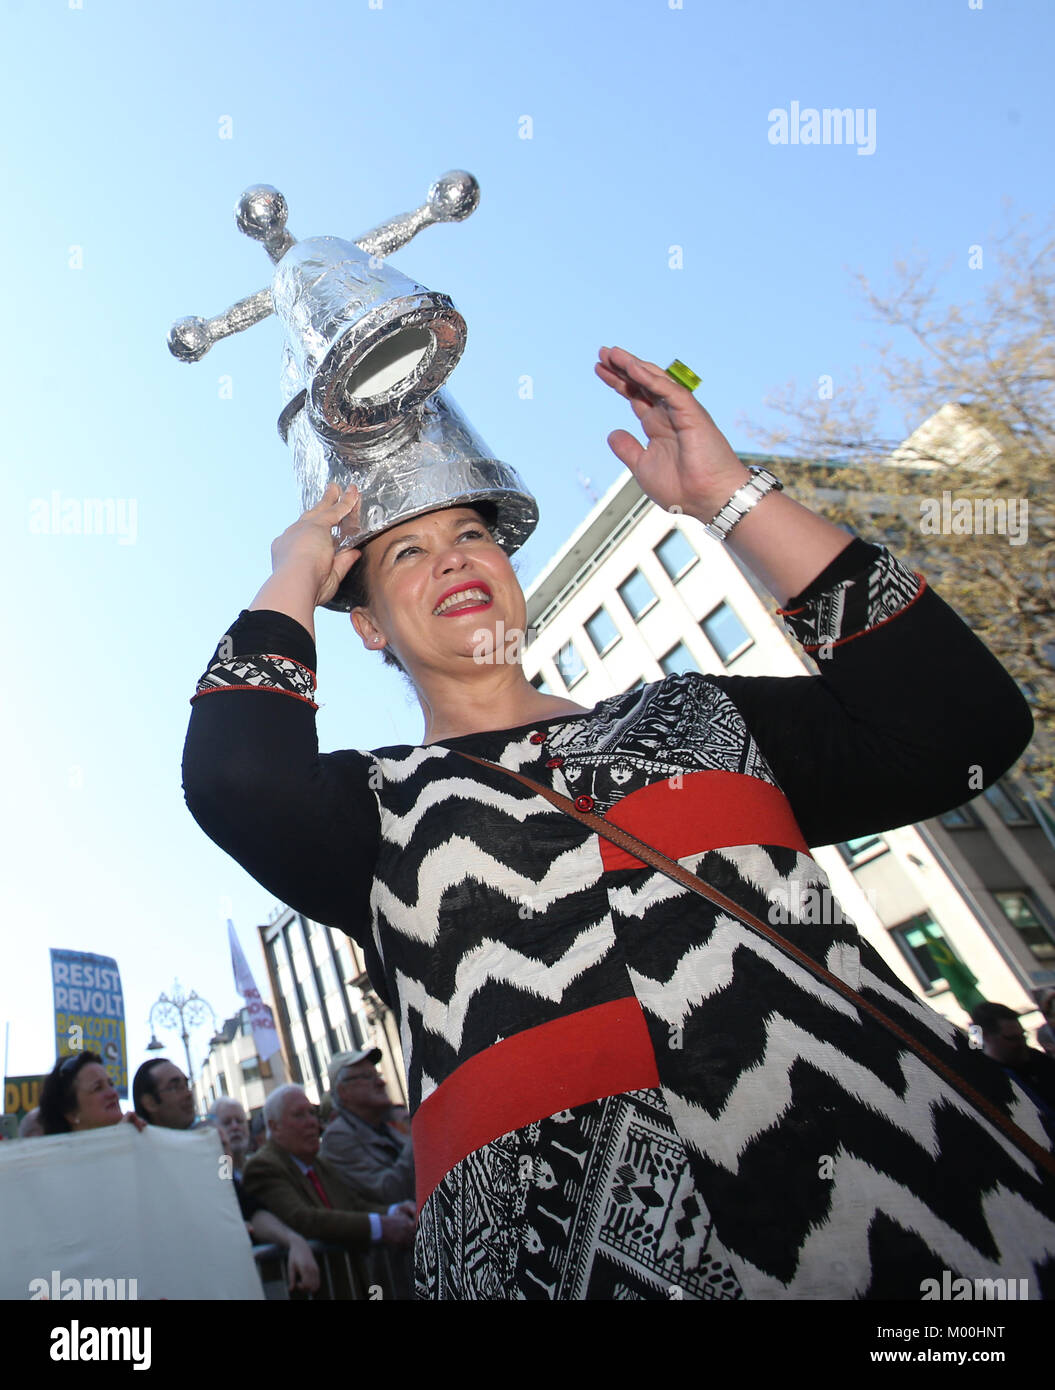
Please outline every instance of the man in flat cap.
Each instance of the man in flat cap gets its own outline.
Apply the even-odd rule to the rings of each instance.
[[[376,1068],[383,1054],[376,1047],[335,1055],[329,1066],[330,1089],[333,1102],[333,1117],[323,1133],[320,1152],[348,1186],[366,1201],[383,1205],[415,1198],[415,1183],[412,1148],[409,1138],[386,1121],[393,1105],[385,1081]]]

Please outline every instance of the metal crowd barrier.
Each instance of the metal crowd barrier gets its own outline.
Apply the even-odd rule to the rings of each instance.
[[[313,1299],[331,1301],[367,1301],[381,1289],[384,1297],[391,1297],[390,1290],[397,1286],[387,1250],[375,1250],[368,1256],[357,1261],[346,1247],[310,1239],[308,1243],[316,1259],[320,1272],[320,1286],[317,1293],[310,1294],[302,1290],[289,1291],[288,1252],[284,1247],[273,1244],[253,1246],[253,1254],[266,1300],[281,1301],[309,1301]],[[371,1278],[378,1283],[364,1285],[361,1268],[365,1262]]]

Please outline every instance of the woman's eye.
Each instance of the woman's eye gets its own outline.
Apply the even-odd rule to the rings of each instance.
[[[483,538],[485,534],[480,528],[471,528],[460,534],[459,539],[463,539],[467,536],[478,538]]]
[[[395,557],[397,561],[401,559],[405,556],[418,550],[420,548],[416,546],[407,546],[397,552]]]

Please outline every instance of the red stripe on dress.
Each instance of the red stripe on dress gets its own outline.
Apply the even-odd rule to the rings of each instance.
[[[612,1095],[660,1084],[650,1036],[640,1005],[633,996],[595,1006],[521,1032],[496,1044],[463,1063],[417,1108],[412,1124],[418,1210],[445,1175],[471,1153],[499,1137],[558,1112]]]
[[[704,771],[655,782],[620,799],[604,817],[674,859],[681,859],[713,849],[743,845],[777,845],[809,853],[807,845],[783,793],[772,785],[749,775],[720,771]],[[606,871],[646,867],[642,861],[599,836],[602,859]]]

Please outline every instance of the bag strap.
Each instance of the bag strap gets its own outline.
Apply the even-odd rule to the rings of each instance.
[[[914,1053],[975,1107],[1026,1155],[1050,1174],[1055,1176],[1055,1158],[1009,1119],[991,1102],[885,1013],[766,923],[742,907],[699,876],[621,827],[590,812],[579,810],[569,798],[510,769],[458,750],[450,750],[478,765],[507,775],[618,847],[689,889],[759,933],[779,949],[870,1016]]]

